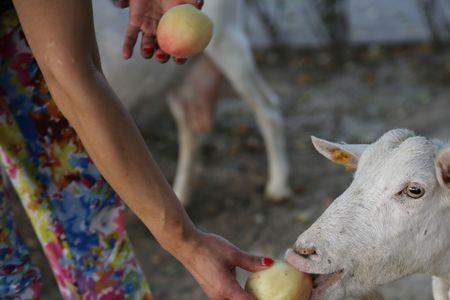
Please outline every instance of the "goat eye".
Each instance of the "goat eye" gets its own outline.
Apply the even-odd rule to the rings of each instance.
[[[411,184],[406,187],[404,192],[408,197],[413,198],[415,199],[420,198],[424,195],[425,191],[424,189],[416,184]]]

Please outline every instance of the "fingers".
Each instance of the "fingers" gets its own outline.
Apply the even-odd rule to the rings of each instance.
[[[142,57],[148,59],[152,57],[156,49],[156,38],[155,34],[157,26],[157,21],[151,18],[145,17],[142,22],[141,26],[140,27],[140,31],[142,32],[141,49],[141,53]]]
[[[239,267],[250,272],[254,272],[258,271],[263,270],[273,265],[274,261],[274,260],[268,257],[263,257],[257,256],[238,250],[235,255],[234,258],[234,263]]]
[[[195,3],[193,5],[197,7],[197,8],[201,10],[204,4],[204,0],[195,0]]]
[[[173,59],[176,64],[178,65],[182,65],[186,63],[187,59],[183,58],[176,58],[174,57]]]
[[[144,58],[148,59],[152,58],[153,55],[155,51],[155,36],[150,34],[150,35],[145,33],[142,37],[141,50],[141,54]]]
[[[129,23],[127,31],[125,35],[124,43],[122,52],[123,56],[125,59],[129,59],[132,55],[134,46],[135,46],[140,30],[139,27]]]
[[[205,4],[203,0],[168,0],[161,3],[159,8],[156,12],[144,11],[149,9],[151,7],[142,7],[138,5],[131,5],[130,7],[128,28],[125,37],[122,52],[123,57],[127,59],[131,58],[133,54],[133,50],[137,42],[140,33],[142,32],[142,38],[140,50],[142,57],[149,59],[155,56],[157,61],[161,63],[165,63],[170,59],[170,55],[159,49],[155,35],[161,13],[179,4],[188,3],[192,4],[200,9]],[[176,64],[181,65],[185,63],[187,59],[177,58],[173,58]],[[130,1],[128,0],[117,0],[120,1]]]
[[[158,48],[155,53],[156,60],[161,63],[163,64],[167,62],[170,58],[170,56],[166,53],[160,49]]]
[[[141,54],[144,58],[148,59],[152,58],[154,53],[157,61],[163,64],[167,62],[172,57],[157,47],[156,38],[154,35],[143,34],[142,41],[141,50]],[[184,65],[188,60],[184,58],[177,58],[173,57],[173,61],[178,65]],[[130,58],[132,54],[132,50],[134,46],[130,43],[131,50],[129,52],[125,52],[125,45],[124,48],[124,56],[126,59]]]

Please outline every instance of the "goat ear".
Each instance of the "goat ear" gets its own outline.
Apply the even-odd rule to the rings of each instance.
[[[446,147],[439,152],[436,158],[436,170],[438,182],[444,187],[450,189],[450,147]]]
[[[330,160],[336,163],[344,165],[346,169],[351,171],[356,170],[357,165],[360,157],[363,152],[368,146],[365,144],[342,144],[330,142],[313,136],[311,138],[314,146],[317,151]]]

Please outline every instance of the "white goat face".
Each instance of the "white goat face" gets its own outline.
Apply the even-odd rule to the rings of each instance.
[[[300,270],[305,272],[323,275],[315,276],[315,286],[311,299],[337,300],[349,296],[356,296],[377,286],[416,272],[424,272],[437,273],[450,271],[449,257],[450,241],[449,237],[450,197],[450,148],[440,146],[425,138],[416,136],[410,130],[398,129],[387,132],[375,143],[368,145],[352,145],[331,143],[313,137],[313,143],[317,150],[329,159],[345,165],[349,168],[356,168],[353,181],[346,191],[338,197],[314,224],[305,232],[299,236],[292,250],[287,251],[286,260]]]

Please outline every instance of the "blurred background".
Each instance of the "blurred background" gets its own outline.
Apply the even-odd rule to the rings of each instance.
[[[351,175],[326,160],[313,150],[310,140],[311,135],[331,140],[353,143],[369,143],[391,128],[406,127],[426,136],[446,138],[450,136],[450,54],[450,0],[271,0],[238,0],[243,3],[240,12],[245,21],[245,29],[252,44],[256,61],[261,74],[278,95],[283,113],[287,139],[287,148],[291,170],[290,184],[294,195],[287,201],[278,205],[269,204],[262,196],[268,169],[263,141],[251,111],[227,82],[222,86],[213,132],[204,138],[200,151],[200,166],[188,213],[202,229],[220,234],[246,250],[279,258],[294,241],[349,184]],[[119,10],[106,0],[94,0],[95,19],[104,69],[113,86],[133,113],[157,162],[172,183],[175,173],[178,147],[176,126],[163,96],[179,82],[173,78],[188,70],[195,60],[180,68],[171,63],[164,66],[135,57],[132,61],[124,61],[120,54],[123,35],[127,21],[127,10]],[[129,213],[128,230],[156,299],[173,300],[207,299],[192,278],[177,261],[161,249],[138,219]],[[388,299],[431,300],[430,277],[416,275],[380,289]],[[44,271],[44,299],[60,299],[52,274],[33,234],[26,230],[27,242],[33,250],[33,259]],[[27,219],[20,210],[17,214],[25,224]],[[239,273],[240,281],[247,275]]]

